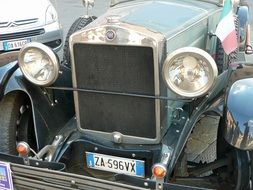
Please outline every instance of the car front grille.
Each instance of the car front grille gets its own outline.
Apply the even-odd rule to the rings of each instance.
[[[11,22],[0,22],[0,28],[15,27],[24,25],[36,23],[38,20],[38,18],[34,18],[30,19],[18,20]]]
[[[84,92],[78,91],[78,109],[81,128],[91,130],[105,132],[109,133],[114,132],[119,132],[126,135],[149,138],[156,138],[155,100],[153,99],[136,96],[132,96],[133,94],[144,95],[154,95],[154,76],[153,49],[149,47],[123,46],[111,45],[77,44],[73,46],[75,64],[76,82],[77,88],[108,92],[111,93]],[[113,95],[112,91],[118,93]]]
[[[35,36],[44,34],[45,32],[45,30],[43,29],[35,29],[37,30],[33,30],[22,32],[12,33],[4,34],[0,34],[0,41],[7,40],[22,38]]]

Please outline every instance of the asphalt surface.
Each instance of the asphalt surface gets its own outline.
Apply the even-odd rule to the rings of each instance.
[[[86,14],[86,11],[82,3],[82,0],[51,0],[51,1],[55,6],[56,9],[58,13],[59,18],[64,30],[64,38],[68,30],[71,25],[77,18]],[[98,16],[102,14],[108,9],[109,5],[109,0],[95,0],[95,7],[88,12],[92,15]]]
[[[86,14],[86,10],[83,5],[82,2],[82,0],[50,0],[54,5],[58,13],[58,16],[63,28],[63,39],[65,39],[67,33],[72,23],[78,18]],[[90,10],[89,11],[89,15],[93,15],[97,17],[106,12],[106,11],[109,7],[110,1],[108,0],[95,0],[95,6]],[[59,53],[60,58],[62,58],[62,49]]]

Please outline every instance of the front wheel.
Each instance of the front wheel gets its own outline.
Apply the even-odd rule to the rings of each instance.
[[[188,167],[180,173],[186,174],[183,176],[179,176],[178,181],[188,185],[197,181],[199,184],[191,184],[194,186],[223,190],[223,189],[236,190],[249,190],[252,172],[251,172],[253,164],[249,156],[249,151],[240,150],[228,144],[223,137],[223,130],[225,125],[225,121],[223,117],[213,116],[205,116],[197,123],[193,131],[188,140],[185,150],[187,161],[185,164]],[[183,158],[181,161],[181,166],[182,164]]]
[[[1,144],[0,148],[0,152],[15,155],[17,154],[16,150],[16,146],[17,142],[21,141],[25,141],[29,143],[35,149],[35,138],[32,117],[31,106],[28,100],[23,96],[17,93],[6,95],[0,103],[0,144]]]
[[[223,136],[224,130],[226,124],[224,118],[221,118],[218,131],[217,146],[217,159],[227,158],[228,159],[228,163],[229,164],[222,168],[218,168],[217,172],[219,176],[223,176],[223,173],[226,172],[226,178],[224,179],[229,185],[230,189],[241,190],[245,190],[250,189],[250,185],[251,167],[250,163],[251,161],[249,158],[249,152],[235,148],[227,143]]]

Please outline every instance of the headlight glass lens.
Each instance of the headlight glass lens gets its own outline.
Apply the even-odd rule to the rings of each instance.
[[[181,96],[188,97],[197,97],[202,95],[206,93],[212,86],[218,74],[217,67],[214,61],[210,55],[206,52],[200,49],[191,47],[183,48],[177,50],[167,57],[163,69],[163,76],[166,83],[169,88],[177,94]]]
[[[23,47],[20,52],[19,59],[19,65],[23,73],[28,80],[38,85],[44,86],[52,84],[57,78],[58,77],[59,67],[58,59],[52,50],[46,46],[42,44],[33,42],[35,43],[30,43]]]

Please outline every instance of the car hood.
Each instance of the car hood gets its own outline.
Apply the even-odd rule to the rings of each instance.
[[[150,30],[164,34],[165,36],[169,36],[174,33],[181,30],[186,27],[201,19],[208,15],[212,11],[214,11],[221,8],[216,5],[211,3],[196,1],[184,1],[152,0],[147,0],[145,1],[132,1],[127,3],[123,3],[111,8],[106,14],[105,18],[111,15],[120,15],[120,21],[127,23],[144,27]]]
[[[47,8],[50,4],[51,3],[47,0],[7,0],[3,2],[5,3],[1,3],[0,10],[0,22],[11,22],[15,21],[31,19],[38,18],[38,22],[42,25],[46,24],[45,23],[45,15]]]

